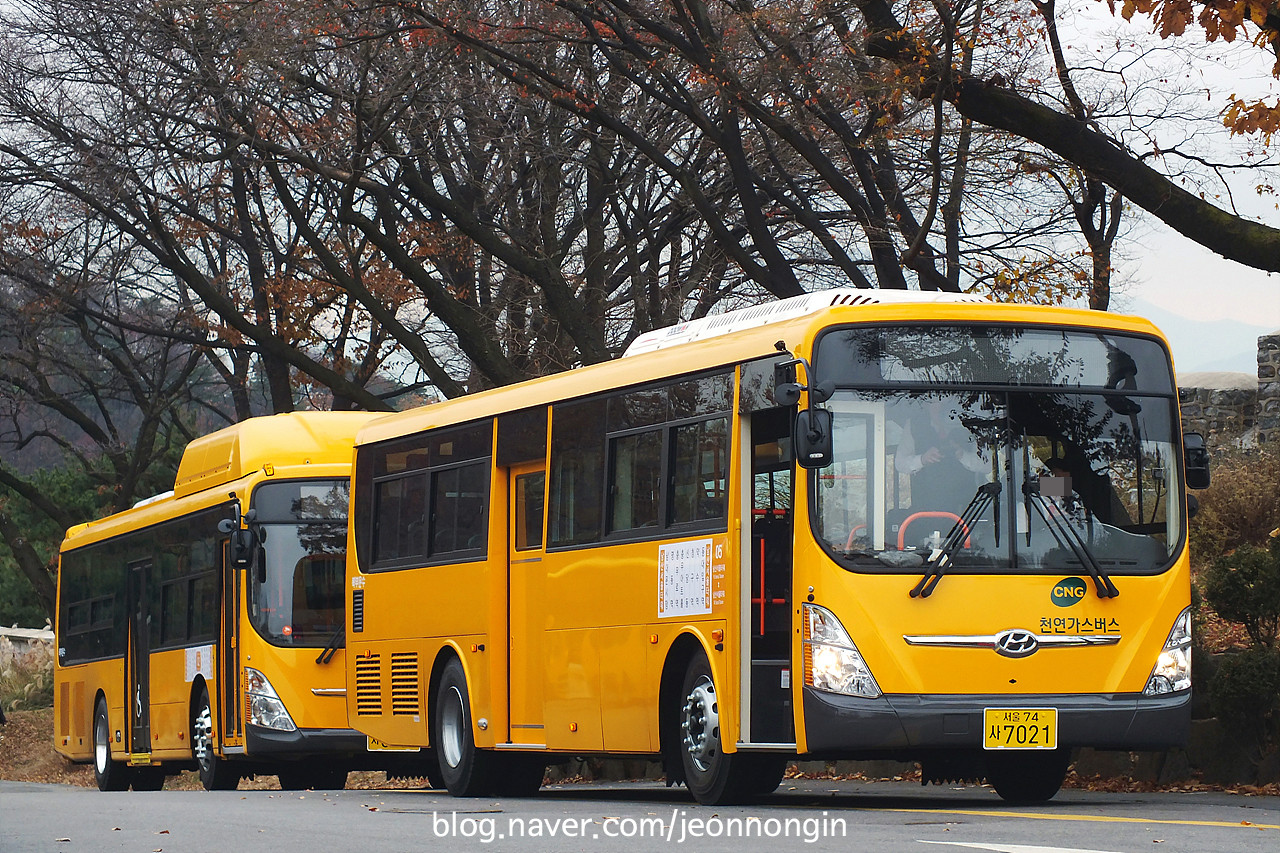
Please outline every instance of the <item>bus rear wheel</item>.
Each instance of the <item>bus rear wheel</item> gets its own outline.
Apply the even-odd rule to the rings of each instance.
[[[122,762],[112,762],[110,753],[111,735],[107,708],[104,700],[99,699],[95,705],[93,731],[94,757],[94,773],[97,786],[101,791],[123,791],[128,789],[130,784],[131,768]]]
[[[470,704],[465,672],[460,661],[454,658],[446,664],[441,674],[436,694],[433,717],[435,749],[438,759],[442,780],[449,793],[456,797],[475,797],[488,795],[495,789],[492,756],[477,749],[474,742]]]
[[[234,790],[238,786],[240,775],[229,762],[216,756],[213,732],[213,721],[210,700],[207,686],[202,684],[195,703],[191,731],[192,752],[198,766],[198,773],[203,787],[207,790]]]
[[[1038,751],[999,753],[988,757],[987,781],[1003,800],[1016,804],[1033,804],[1046,802],[1054,797],[1061,788],[1070,762],[1070,749],[1059,748],[1051,751]]]
[[[718,805],[746,802],[773,791],[781,781],[786,765],[786,756],[735,752],[729,755],[722,750],[718,695],[713,675],[705,655],[699,653],[689,662],[679,695],[681,704],[676,713],[681,756],[686,785],[696,800],[703,805]]]

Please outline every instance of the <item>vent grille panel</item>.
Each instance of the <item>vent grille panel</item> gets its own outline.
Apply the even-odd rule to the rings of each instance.
[[[377,716],[382,714],[382,696],[380,674],[380,655],[370,655],[355,658],[356,699],[357,716]]]
[[[360,589],[355,589],[352,594],[352,629],[353,633],[359,633],[363,632],[364,603],[364,590]]]
[[[418,655],[414,651],[391,654],[391,703],[393,715],[419,715],[419,674]]]

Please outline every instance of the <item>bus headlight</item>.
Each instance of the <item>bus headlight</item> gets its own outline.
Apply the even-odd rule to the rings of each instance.
[[[261,672],[252,668],[244,667],[247,719],[251,724],[280,731],[295,731],[297,727],[292,719],[285,706],[268,680]]]
[[[882,693],[872,674],[847,632],[832,612],[816,605],[805,604],[803,612],[804,648],[804,676],[806,684],[820,690],[868,698],[878,698]]]
[[[1143,691],[1144,695],[1161,695],[1189,689],[1191,685],[1191,612],[1189,607],[1178,616],[1153,669]]]

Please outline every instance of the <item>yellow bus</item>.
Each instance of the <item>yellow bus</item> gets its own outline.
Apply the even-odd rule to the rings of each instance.
[[[1189,729],[1190,635],[1186,487],[1207,484],[1207,458],[1198,435],[1181,436],[1171,358],[1159,331],[1142,319],[1081,310],[994,304],[963,296],[836,289],[647,333],[617,360],[377,419],[357,435],[348,566],[348,713],[354,727],[385,743],[431,747],[453,795],[531,794],[556,758],[591,754],[659,757],[669,785],[683,782],[703,804],[742,801],[774,790],[789,759],[886,758],[921,761],[924,781],[987,779],[1007,800],[1042,801],[1058,792],[1073,748],[1148,749],[1183,743]]]
[[[354,435],[372,417],[364,413],[309,412],[254,418],[192,441],[182,457],[173,492],[140,502],[135,508],[70,529],[61,547],[57,615],[58,659],[55,674],[55,749],[74,762],[92,762],[101,790],[160,789],[166,775],[195,767],[206,789],[235,788],[243,775],[277,774],[284,788],[342,788],[349,769],[387,764],[347,722],[343,652],[346,527]]]

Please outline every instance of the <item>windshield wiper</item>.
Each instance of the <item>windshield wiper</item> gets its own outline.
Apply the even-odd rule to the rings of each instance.
[[[336,653],[337,649],[342,646],[345,634],[345,625],[341,625],[334,633],[324,648],[314,662],[322,665],[330,663]]]
[[[993,507],[993,519],[997,548],[999,544],[999,496],[1002,488],[998,480],[980,486],[960,517],[955,523],[940,546],[935,549],[928,560],[929,568],[909,594],[913,597],[927,598],[932,594],[946,570],[947,566],[953,562],[955,553],[970,536],[976,523],[988,507]]]
[[[1039,492],[1038,486],[1028,475],[1023,484],[1024,495],[1028,507],[1033,506],[1060,545],[1065,544],[1087,570],[1094,582],[1099,598],[1111,598],[1118,597],[1119,591],[1099,563],[1080,534],[1054,506],[1050,505]]]

